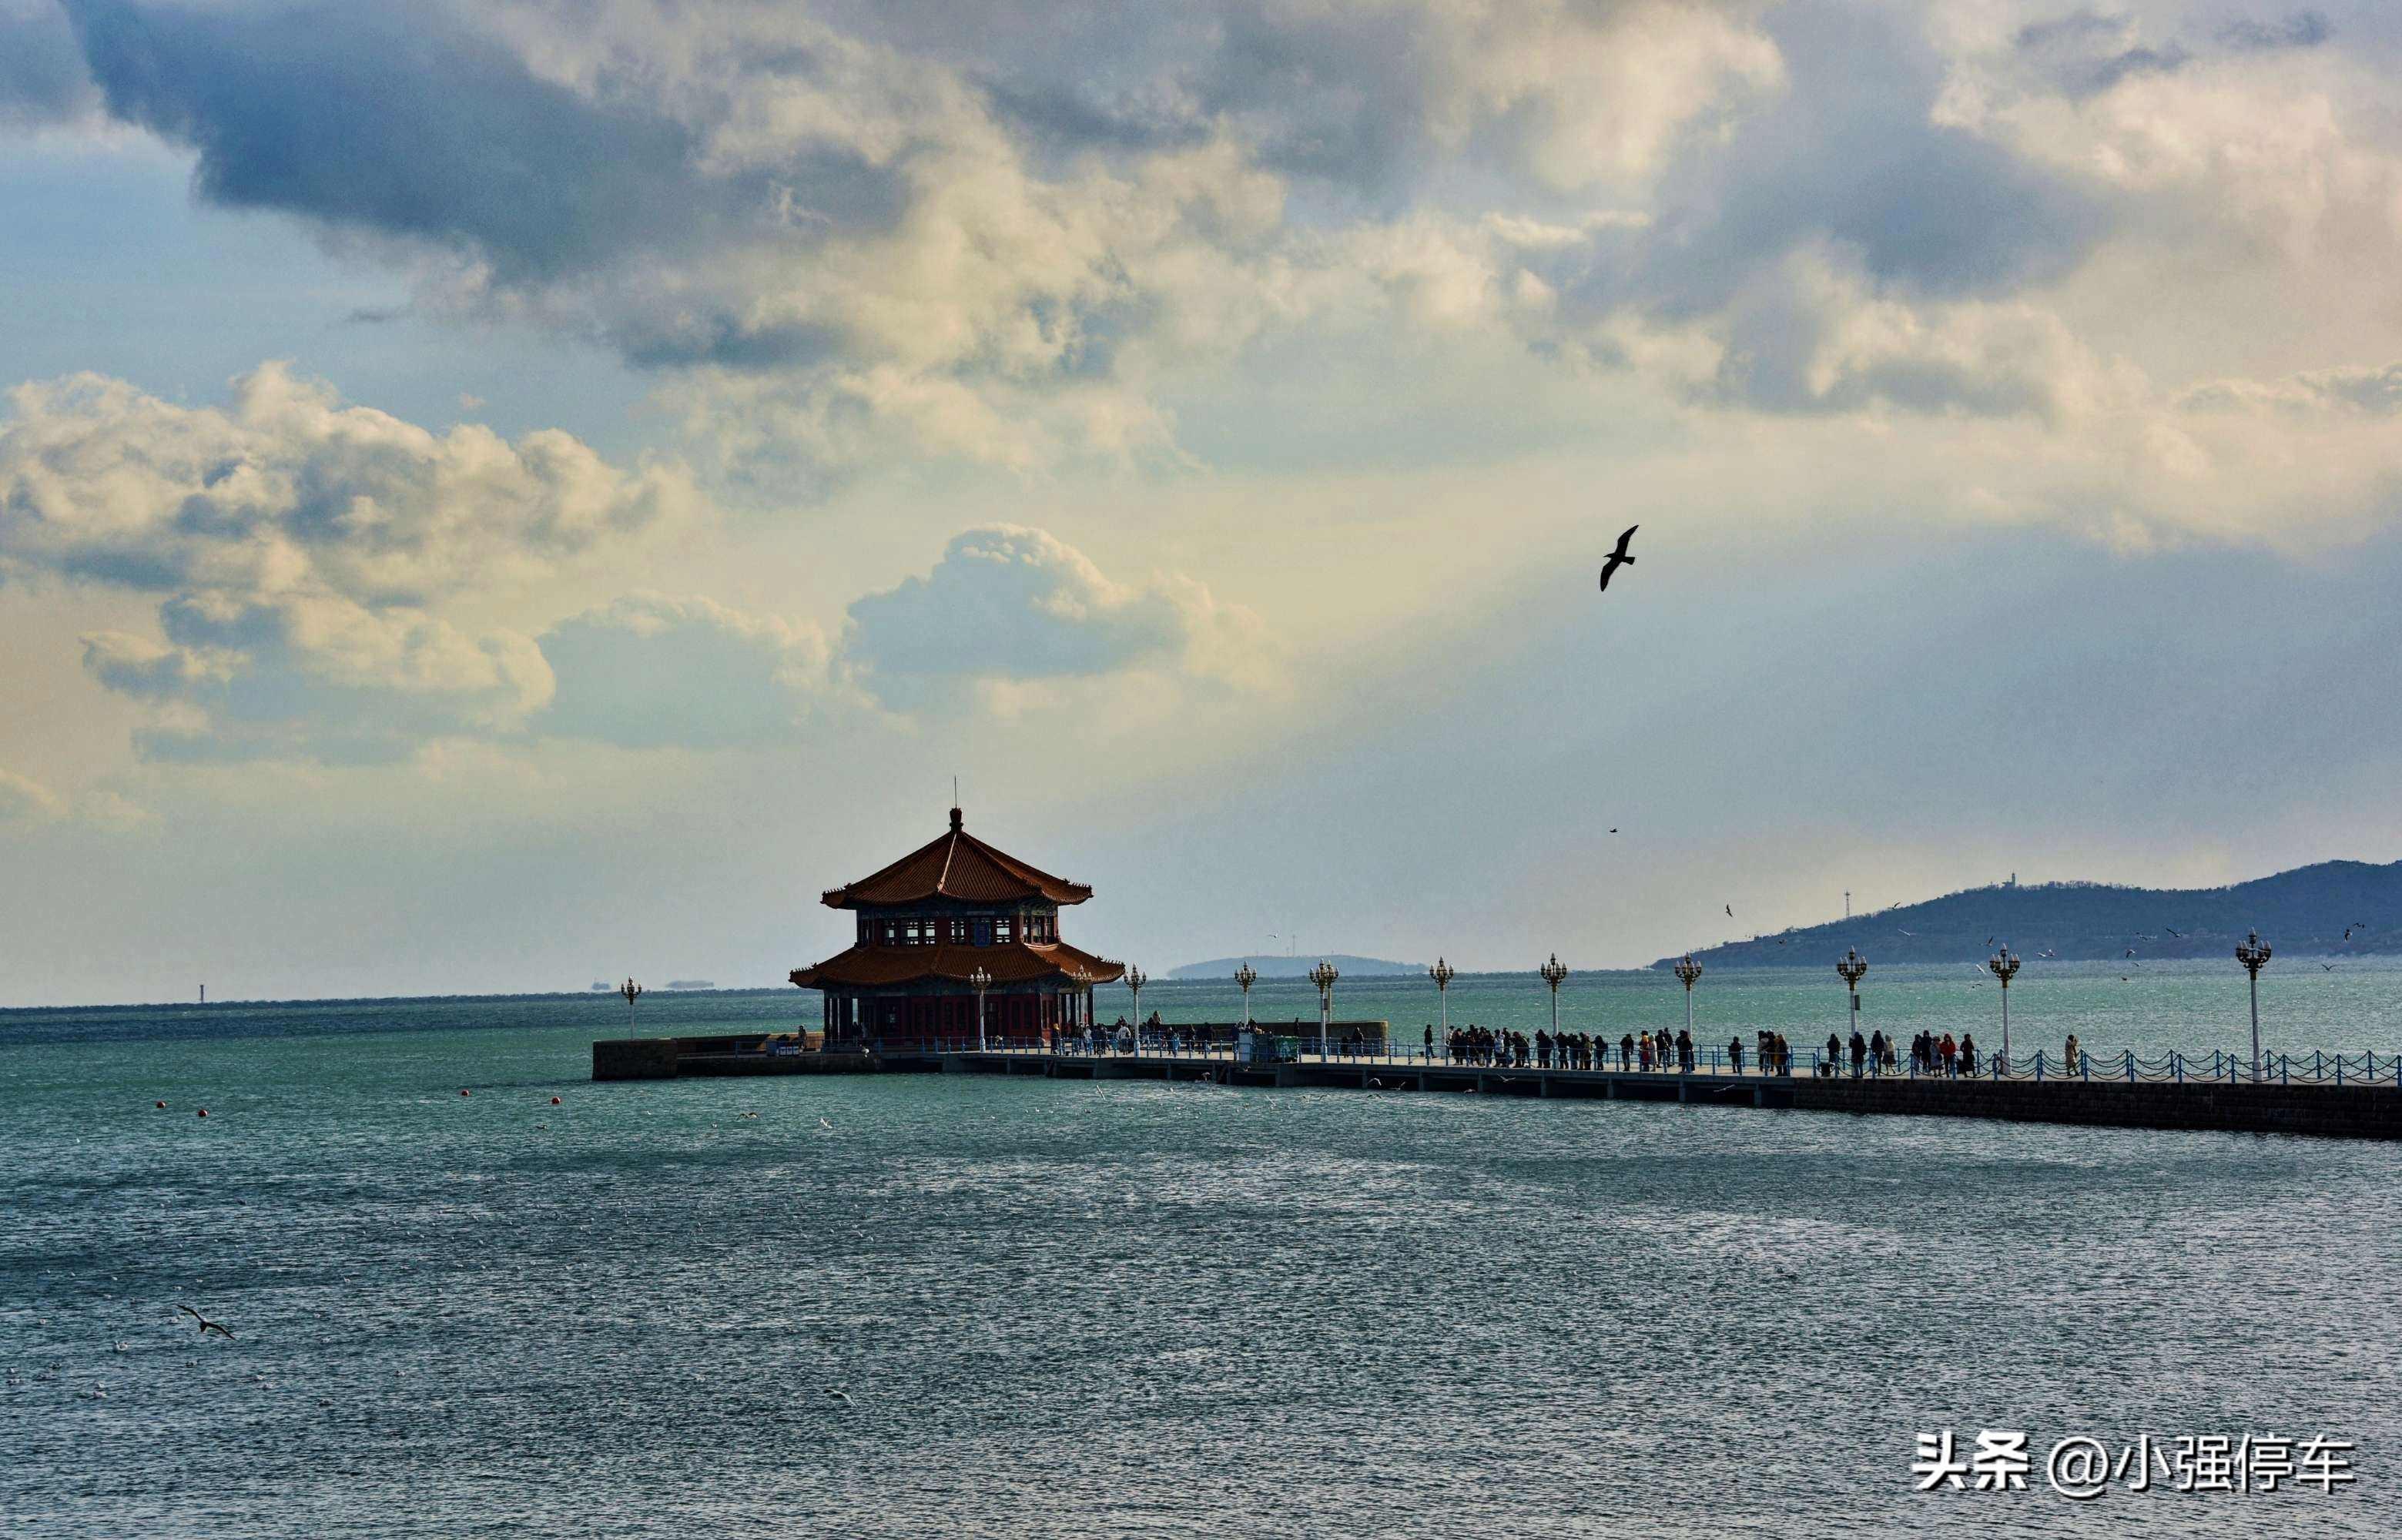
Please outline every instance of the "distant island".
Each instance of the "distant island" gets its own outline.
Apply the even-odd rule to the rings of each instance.
[[[2320,956],[2402,952],[2402,865],[2331,860],[2224,887],[2188,890],[2142,888],[2077,882],[2021,885],[2015,879],[1917,903],[1693,951],[1696,961],[1731,967],[1827,967],[1847,948],[1857,947],[1874,963],[1980,963],[2003,942],[2026,958],[2128,960],[2226,956],[2254,928],[2283,955]],[[1651,965],[1665,969],[1674,957]]]
[[[1262,979],[1290,979],[1305,977],[1321,959],[1318,954],[1303,956],[1280,956],[1226,957],[1185,965],[1170,970],[1166,977],[1175,980],[1202,979],[1225,980],[1247,961]],[[1426,965],[1332,953],[1322,957],[1347,978],[1417,974],[1423,972]]]

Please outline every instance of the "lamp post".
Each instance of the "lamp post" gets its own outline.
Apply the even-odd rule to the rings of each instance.
[[[628,977],[618,991],[627,1000],[628,1007],[628,1022],[629,1033],[634,1027],[634,1002],[643,992],[643,988]]]
[[[2271,959],[2273,948],[2260,941],[2256,929],[2252,929],[2246,942],[2237,944],[2234,956],[2246,969],[2249,979],[2252,1036],[2252,1079],[2257,1084],[2260,1077],[2259,1024],[2257,1001],[2257,977],[2262,967]]]
[[[1129,965],[1123,980],[1132,994],[1134,1013],[1133,1044],[1135,1056],[1139,1056],[1142,1029],[1142,1020],[1139,1006],[1139,996],[1142,988],[1150,980],[1137,966]]]
[[[2009,989],[2012,978],[2021,967],[2021,959],[2012,954],[2006,942],[1998,952],[1985,965],[1998,981],[2001,988],[2002,1012],[2002,1045],[2003,1066],[2006,1073],[2009,1063]]]
[[[1552,1035],[1556,1039],[1559,1028],[1559,1011],[1558,994],[1560,985],[1569,974],[1569,969],[1559,963],[1554,952],[1544,966],[1539,969],[1539,975],[1549,984],[1551,993]]]
[[[969,974],[968,982],[975,994],[979,1052],[987,1050],[986,1018],[986,995],[994,979],[987,969],[979,966]]]
[[[1869,969],[1868,960],[1857,953],[1857,948],[1848,948],[1845,956],[1835,964],[1836,971],[1845,981],[1849,994],[1850,1022],[1853,1030],[1857,1031],[1859,1009],[1858,983]]]
[[[1332,987],[1339,978],[1339,970],[1328,961],[1320,959],[1306,977],[1317,986],[1320,995],[1320,1058],[1327,1057],[1331,1032],[1331,1003]]]
[[[1447,1009],[1447,988],[1457,973],[1440,955],[1437,963],[1428,970],[1428,975],[1434,983],[1438,990],[1443,1041],[1447,1061],[1450,1052]]]
[[[1673,971],[1684,985],[1686,1004],[1686,1031],[1690,1038],[1692,1025],[1692,993],[1694,985],[1703,973],[1704,968],[1688,954],[1674,965]]]
[[[1259,976],[1247,960],[1239,966],[1233,978],[1242,992],[1243,1007],[1243,1024],[1247,1026],[1251,1023],[1249,1003],[1249,993]]]

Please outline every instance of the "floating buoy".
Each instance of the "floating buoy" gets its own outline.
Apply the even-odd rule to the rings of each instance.
[[[466,1097],[470,1095],[470,1090],[463,1088],[459,1092],[462,1097]]]
[[[207,1110],[204,1107],[196,1109],[197,1117],[204,1119],[208,1116]]]
[[[551,1098],[551,1105],[556,1106],[561,1105],[561,1099],[556,1095]]]
[[[163,1100],[156,1101],[155,1107],[160,1109],[164,1109],[167,1105]]]

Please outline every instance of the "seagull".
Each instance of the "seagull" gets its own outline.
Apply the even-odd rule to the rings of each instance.
[[[202,1337],[213,1330],[232,1341],[235,1335],[220,1324],[207,1319],[189,1306],[180,1305],[176,1308],[182,1313],[189,1315],[199,1323],[199,1332]]]
[[[2333,971],[2334,965],[2330,963],[2322,963],[2323,970]]]
[[[821,1116],[820,1121],[821,1129],[832,1131],[833,1126],[831,1121]]]
[[[1725,912],[1728,917],[1732,917],[1731,905],[1725,905]]]
[[[1615,549],[1607,559],[1599,576],[1599,589],[1605,592],[1612,575],[1619,567],[1635,564],[1636,558],[1628,554],[1629,545],[1633,535],[1640,525],[1628,529],[1619,539]]]
[[[1620,832],[1619,828],[1613,827],[1608,830],[1608,833],[1614,835]]]
[[[2123,956],[2132,957],[2135,956],[2133,948],[2129,948],[2123,953]]]
[[[2174,938],[2180,939],[2184,939],[2184,933],[2178,931],[2172,928],[2164,928],[2167,935]]]
[[[826,1393],[829,1397],[848,1405],[852,1404],[852,1398],[845,1392],[839,1389],[830,1389]]]
[[[1908,937],[1914,937],[1914,933],[1905,928],[1898,929],[1898,932],[1901,936]]]

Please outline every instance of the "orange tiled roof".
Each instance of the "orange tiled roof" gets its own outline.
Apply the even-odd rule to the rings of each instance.
[[[1081,967],[1096,983],[1114,982],[1125,972],[1125,965],[1096,956],[1066,943],[1018,943],[1005,945],[854,946],[813,967],[793,970],[791,982],[801,988],[872,987],[938,979],[964,984],[978,967],[988,972],[996,984],[1016,983],[1064,975]]]
[[[907,904],[939,897],[969,902],[1002,902],[1038,898],[1063,904],[1081,903],[1091,897],[1091,887],[1045,873],[963,832],[959,809],[953,808],[950,830],[933,841],[867,877],[823,893],[821,901],[833,908]]]

